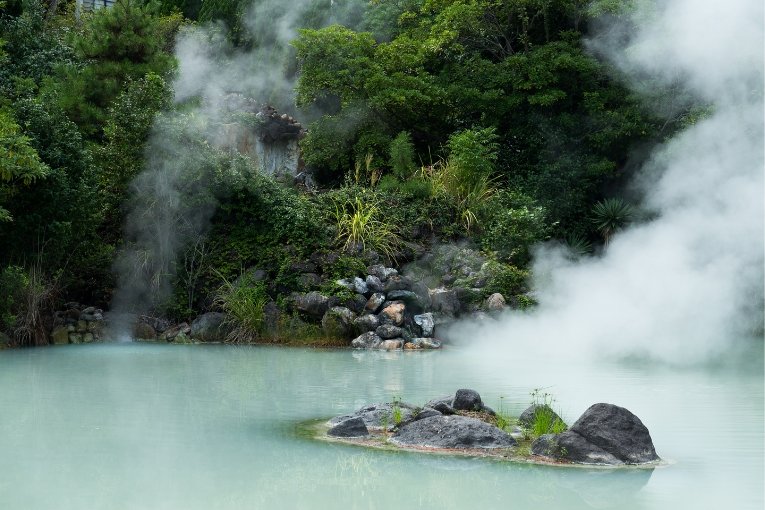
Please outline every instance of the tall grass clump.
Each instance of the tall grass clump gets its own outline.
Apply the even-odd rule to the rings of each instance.
[[[567,430],[567,426],[559,417],[552,407],[555,401],[551,394],[544,392],[540,389],[535,389],[531,394],[532,400],[531,404],[535,409],[533,417],[531,421],[526,427],[525,433],[535,439],[542,435],[551,433],[556,434],[563,432]]]
[[[350,253],[356,253],[368,250],[374,250],[390,259],[395,259],[396,253],[402,242],[400,235],[394,226],[383,219],[380,207],[375,199],[371,197],[364,199],[358,197],[350,198],[335,203],[336,242],[340,244],[344,250]]]
[[[497,136],[493,128],[479,130],[466,130],[452,135],[448,140],[449,157],[421,169],[421,177],[431,183],[432,193],[445,193],[455,198],[462,225],[469,234],[478,226],[478,212],[484,204],[496,191],[492,175],[497,157]]]
[[[265,321],[265,306],[270,301],[263,282],[253,282],[247,275],[243,275],[234,282],[222,277],[223,282],[215,294],[215,303],[226,315],[226,324],[229,329],[227,341],[234,343],[243,343],[255,341],[260,337],[264,329]]]

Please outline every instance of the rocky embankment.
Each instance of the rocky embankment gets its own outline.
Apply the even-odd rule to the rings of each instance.
[[[289,267],[289,273],[301,292],[280,287],[265,270],[250,268],[240,277],[249,284],[266,286],[270,296],[278,296],[264,306],[262,341],[277,337],[289,337],[304,326],[314,327],[325,338],[337,339],[335,345],[344,344],[359,349],[406,350],[437,349],[442,346],[447,327],[457,319],[490,320],[505,309],[515,305],[512,295],[507,301],[500,292],[490,292],[492,282],[497,279],[496,264],[483,259],[477,251],[466,248],[450,248],[421,253],[415,261],[399,269],[375,262],[351,275],[338,278],[336,268],[341,257],[338,253],[318,253]],[[193,321],[176,324],[161,317],[135,316],[132,321],[131,334],[136,340],[179,343],[200,342],[226,342],[231,329],[231,322],[223,312],[210,311],[197,316]],[[58,329],[54,329],[53,343],[79,343],[99,340],[105,330],[104,315],[101,310],[74,304],[56,314]],[[95,317],[99,325],[88,325]]]
[[[516,420],[501,416],[485,405],[476,390],[460,389],[452,396],[430,401],[420,407],[401,402],[390,402],[366,406],[351,414],[333,418],[326,423],[325,437],[375,447],[384,446],[449,453],[478,454],[535,462],[613,466],[646,464],[660,461],[648,431],[639,418],[626,409],[610,404],[600,403],[592,406],[568,429],[558,433],[549,433],[535,437],[532,431],[539,430],[538,419],[545,417],[544,423],[551,424],[560,419],[548,406],[531,405]]]

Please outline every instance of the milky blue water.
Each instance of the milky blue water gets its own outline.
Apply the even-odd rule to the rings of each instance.
[[[680,369],[645,363],[574,363],[569,361],[508,359],[503,369],[486,369],[457,347],[438,352],[390,353],[252,347],[103,344],[0,352],[0,510],[69,509],[206,509],[336,508],[351,509],[427,508],[600,509],[763,509],[763,374],[761,349],[750,356],[750,363]],[[364,404],[398,397],[416,404],[466,386],[479,390],[487,404],[520,413],[527,405],[531,389],[542,386],[555,395],[564,418],[571,424],[592,402],[611,402],[631,409],[649,428],[658,452],[670,465],[652,470],[562,468],[403,452],[372,451],[357,447],[309,440],[297,433],[299,421],[349,412]]]

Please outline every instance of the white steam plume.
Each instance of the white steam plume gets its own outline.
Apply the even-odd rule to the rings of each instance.
[[[246,49],[234,48],[226,38],[224,28],[218,25],[194,26],[183,30],[176,40],[176,52],[179,68],[173,86],[176,103],[185,103],[179,113],[161,115],[156,121],[147,147],[146,170],[132,182],[125,233],[126,245],[119,253],[114,268],[119,283],[112,301],[110,318],[113,334],[127,340],[135,314],[147,313],[169,297],[177,259],[187,246],[205,234],[218,203],[211,188],[212,177],[187,142],[203,140],[219,146],[230,142],[221,124],[239,100],[243,107],[247,98],[274,106],[282,112],[293,110],[296,76],[290,66],[292,51],[288,43],[297,36],[299,19],[314,2],[310,0],[257,0],[245,16],[243,26],[254,43]],[[341,21],[341,17],[350,16],[359,2],[349,0],[331,11],[324,23]],[[240,99],[231,101],[226,96],[232,93],[239,94]]]
[[[655,219],[615,235],[602,257],[572,263],[561,249],[546,247],[538,251],[534,267],[540,307],[530,314],[510,314],[494,325],[459,324],[452,332],[453,338],[482,338],[491,349],[526,350],[552,356],[644,356],[672,363],[693,363],[711,360],[754,334],[763,335],[763,5],[762,0],[738,0],[722,3],[712,0],[668,0],[636,14],[641,21],[636,32],[627,34],[614,24],[590,42],[592,50],[617,66],[639,89],[646,76],[666,85],[680,81],[691,94],[711,104],[713,113],[677,135],[654,154],[637,181],[645,198],[644,206],[657,214]]]

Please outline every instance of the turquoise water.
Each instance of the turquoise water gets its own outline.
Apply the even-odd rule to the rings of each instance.
[[[747,368],[725,366],[678,369],[638,363],[579,364],[564,360],[535,363],[517,359],[482,366],[480,360],[457,348],[438,352],[390,353],[249,347],[106,344],[0,352],[0,509],[169,509],[332,508],[355,509],[421,508],[606,509],[763,509],[763,375],[761,350]],[[544,386],[555,395],[564,418],[571,423],[592,403],[604,401],[628,407],[648,425],[658,452],[670,465],[652,470],[562,468],[402,452],[372,451],[352,446],[313,441],[299,436],[296,424],[304,420],[348,412],[364,404],[399,397],[416,404],[466,386],[479,390],[487,403],[520,413],[527,404],[531,389]]]

